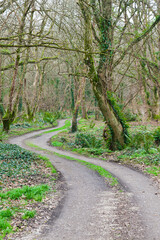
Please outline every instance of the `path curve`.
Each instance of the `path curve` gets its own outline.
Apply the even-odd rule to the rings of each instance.
[[[68,191],[64,206],[58,218],[44,235],[35,239],[44,239],[49,240],[53,239],[78,240],[127,240],[125,239],[134,240],[142,239],[147,240],[160,240],[160,199],[157,193],[158,191],[149,178],[142,174],[119,164],[107,162],[78,155],[70,152],[62,151],[48,145],[47,143],[52,136],[57,134],[58,131],[35,137],[34,136],[45,131],[43,130],[31,133],[18,137],[13,138],[9,141],[24,148],[31,149],[24,144],[27,139],[34,144],[44,149],[90,162],[103,167],[117,177],[122,184],[126,188],[126,193],[119,193],[114,191],[107,187],[103,179],[94,172],[79,164],[56,156],[51,153],[42,153],[48,156],[54,165],[63,175],[68,185]],[[65,120],[60,120],[58,127],[60,127],[64,125]],[[32,235],[25,239],[33,239],[33,235]],[[39,150],[33,150],[39,153]]]

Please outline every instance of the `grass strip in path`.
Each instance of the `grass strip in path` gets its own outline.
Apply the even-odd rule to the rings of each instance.
[[[64,158],[68,160],[76,161],[77,162],[81,164],[81,165],[85,165],[88,168],[95,171],[96,172],[101,176],[106,178],[109,182],[108,184],[113,187],[114,186],[118,186],[119,184],[118,180],[110,173],[105,169],[100,166],[93,164],[83,160],[81,160],[77,158],[72,157],[57,153],[57,152],[52,151],[44,149],[36,145],[31,143],[28,141],[27,140],[26,145],[30,147],[35,148],[38,150],[41,150],[46,152],[51,153],[59,157]]]
[[[66,120],[65,123],[65,125],[61,127],[49,130],[39,134],[37,135],[39,136],[49,133],[57,131],[60,131],[65,129],[71,126],[71,121],[70,120]]]

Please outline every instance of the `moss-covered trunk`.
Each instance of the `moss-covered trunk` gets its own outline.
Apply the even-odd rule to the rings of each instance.
[[[8,133],[10,129],[10,123],[9,119],[4,119],[2,120],[3,124],[3,131],[4,131]]]
[[[112,46],[113,37],[112,24],[112,0],[102,1],[102,7],[103,8],[99,9],[100,13],[99,15],[97,14],[96,1],[94,0],[92,1],[92,5],[90,5],[90,1],[88,0],[85,1],[79,0],[79,5],[81,9],[84,18],[85,28],[84,44],[85,46],[85,62],[88,67],[88,76],[92,85],[94,93],[98,103],[98,105],[103,115],[106,122],[110,129],[112,137],[111,149],[122,148],[125,146],[126,140],[125,136],[127,132],[125,127],[125,123],[123,126],[123,121],[121,118],[121,113],[115,109],[113,105],[113,101],[110,100],[107,95],[107,90],[111,91],[112,87],[112,83],[113,79],[112,80],[113,52],[109,50]],[[94,57],[92,53],[94,48],[93,49],[93,44],[92,19],[94,15],[94,17],[96,22],[99,30],[99,37],[100,35],[99,44],[99,49],[101,53],[99,55],[99,63],[97,68],[97,59],[94,63]],[[93,15],[90,15],[93,10]]]
[[[10,130],[10,126],[13,121],[14,121],[16,113],[16,112],[14,109],[11,113],[9,110],[9,108],[6,113],[4,115],[2,119],[3,125],[3,131],[8,132]]]
[[[77,123],[78,113],[79,107],[78,105],[73,114],[72,123],[71,132],[73,133],[77,131]]]
[[[107,94],[106,96],[102,94],[102,93],[97,86],[94,85],[94,83],[92,83],[93,85],[93,90],[97,100],[98,104],[99,107],[109,128],[111,132],[112,139],[110,147],[113,151],[114,150],[118,148],[122,148],[125,146],[126,142],[125,135],[125,131],[128,131],[122,125],[122,123],[119,116],[117,111],[117,115],[116,117],[116,113],[114,110],[114,105],[113,107],[110,101],[107,97]]]

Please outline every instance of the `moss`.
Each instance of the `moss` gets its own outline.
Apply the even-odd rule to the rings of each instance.
[[[3,123],[3,130],[7,132],[9,131],[11,123],[14,121],[16,113],[16,111],[9,112],[9,110],[7,110],[2,119]]]
[[[112,51],[108,51],[108,53],[110,54],[106,55],[106,51],[108,50],[111,45],[111,41],[109,35],[111,24],[111,20],[107,19],[106,19],[102,16],[99,21],[100,23],[100,49],[102,53],[101,55],[100,53],[100,62],[99,67],[102,68],[104,63],[107,61],[105,60],[110,60],[110,59],[112,55]]]
[[[128,129],[129,127],[126,121],[126,119],[120,107],[117,103],[117,101],[113,96],[113,94],[109,91],[107,91],[107,98],[109,102],[109,103],[112,108],[117,119],[121,124],[123,129],[124,139],[125,144],[128,144],[129,142],[129,136]],[[108,125],[112,136],[112,138],[114,138],[113,131],[110,125]],[[120,144],[118,143],[117,143],[118,145]]]

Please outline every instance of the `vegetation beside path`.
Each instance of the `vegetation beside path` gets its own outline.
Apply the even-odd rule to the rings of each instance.
[[[52,208],[56,207],[56,189],[58,185],[59,174],[47,158],[30,152],[16,145],[6,143],[9,137],[19,135],[33,131],[55,126],[57,125],[57,121],[52,115],[52,120],[49,114],[39,113],[33,121],[29,121],[25,118],[17,120],[11,125],[10,133],[0,132],[0,141],[1,139],[0,148],[0,239],[16,239],[17,235],[19,238],[24,231],[30,231],[33,227],[37,227],[37,221],[46,221],[51,213],[49,206],[52,205]]]
[[[10,130],[8,133],[4,131],[3,130],[2,122],[0,125],[0,141],[4,142],[8,140],[9,137],[17,136],[22,135],[26,133],[47,128],[49,128],[57,126],[58,122],[57,121],[57,116],[52,113],[46,112],[39,112],[41,113],[37,113],[34,119],[35,120],[30,121],[26,116],[27,115],[22,115],[22,116],[17,118],[11,125]]]
[[[58,178],[58,174],[55,168],[52,166],[47,158],[40,156],[23,149],[16,145],[0,143],[0,162],[1,160],[0,169],[0,231],[0,239],[7,239],[8,234],[12,233],[17,234],[25,228],[29,229],[35,225],[36,219],[43,218],[43,214],[47,209],[48,199],[54,198],[56,188],[55,184]],[[13,239],[14,239],[16,235],[13,235]]]
[[[9,135],[1,135],[3,142],[0,143],[0,229],[0,239],[13,239],[25,230],[30,231],[33,226],[37,226],[35,221],[42,219],[45,211],[51,212],[50,209],[46,210],[46,205],[50,206],[51,202],[54,206],[54,196],[56,199],[56,192],[58,177],[59,175],[47,158],[34,154],[15,145],[7,144],[4,142],[7,138],[9,136],[17,134],[18,135],[36,129],[32,125],[36,123],[30,123],[28,127],[23,127],[26,125],[23,122],[14,124],[18,126],[13,125],[13,129]],[[71,124],[69,120],[66,120],[65,125],[57,129],[44,131],[47,133],[61,130],[61,132],[51,138],[51,144],[56,147],[93,157],[97,157],[107,161],[114,161],[133,166],[137,166],[143,171],[155,176],[160,180],[160,127],[151,124],[139,125],[131,125],[130,130],[130,144],[123,150],[112,152],[108,147],[107,143],[109,143],[110,138],[109,134],[107,141],[103,140],[104,121],[96,121],[92,118],[87,120],[83,119],[79,120],[78,131],[75,133],[71,133],[70,128]],[[103,168],[93,164],[60,154],[54,152],[55,155],[71,160],[76,161],[97,172],[106,179],[108,184],[111,186],[118,186],[118,180],[115,178]],[[51,125],[48,123],[44,126],[44,122],[41,127],[37,125],[37,129],[45,127]],[[35,144],[27,143],[32,147],[39,149]]]
[[[141,124],[135,126],[131,124],[130,131],[130,144],[123,150],[113,152],[108,148],[107,143],[103,139],[104,121],[97,121],[92,118],[87,120],[83,119],[79,120],[78,131],[75,133],[70,133],[67,129],[57,135],[52,137],[51,141],[51,145],[62,149],[71,151],[88,156],[98,157],[104,160],[120,162],[124,164],[131,165],[138,168],[147,173],[156,176],[160,178],[160,127],[156,126],[152,123],[148,124]],[[108,139],[108,143],[110,137],[108,133]]]

